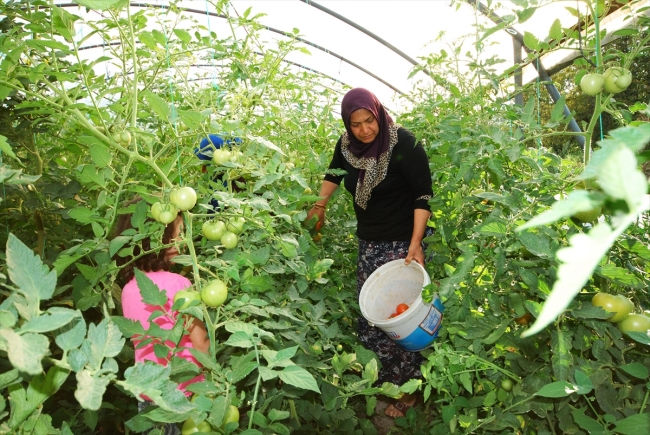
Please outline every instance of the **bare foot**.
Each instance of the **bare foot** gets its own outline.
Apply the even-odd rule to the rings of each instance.
[[[391,404],[386,407],[385,412],[386,415],[392,418],[405,417],[406,411],[415,404],[416,400],[416,395],[404,394],[399,400],[398,402],[400,405]]]

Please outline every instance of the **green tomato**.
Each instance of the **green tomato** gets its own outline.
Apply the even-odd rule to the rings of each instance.
[[[501,383],[501,388],[506,391],[511,391],[513,387],[513,381],[510,379],[504,379]]]
[[[235,405],[230,405],[224,417],[222,428],[225,427],[226,424],[231,423],[238,423],[240,418],[240,414],[238,409]]]
[[[228,150],[219,148],[221,149],[216,149],[213,153],[213,157],[212,159],[215,164],[217,164],[221,165],[229,160],[231,156],[231,154]]]
[[[629,313],[633,310],[634,306],[630,300],[621,295],[613,295],[606,293],[598,292],[592,299],[592,305],[600,307],[607,311],[614,313],[614,316],[608,319],[611,322],[616,323],[621,321],[628,317]]]
[[[229,161],[235,163],[239,161],[239,160],[243,155],[244,154],[240,151],[234,151],[232,152],[231,153],[231,157],[230,155]]]
[[[245,218],[240,216],[238,217],[231,217],[227,225],[227,229],[228,231],[236,234],[240,234],[243,230],[243,229],[245,222]]]
[[[309,187],[305,187],[304,191],[302,192],[306,195],[311,195],[312,193],[312,189]]]
[[[226,225],[221,221],[205,221],[202,226],[202,233],[207,239],[211,241],[220,240],[223,235],[226,231]]]
[[[122,131],[120,135],[120,139],[119,142],[124,145],[126,146],[130,144],[132,139],[130,132],[126,131]]]
[[[584,223],[588,223],[596,221],[602,213],[602,209],[599,205],[593,209],[576,213],[573,217]]]
[[[172,222],[176,219],[177,214],[173,213],[169,210],[165,210],[160,213],[159,218],[159,222],[160,222],[166,225],[171,223]]]
[[[222,305],[227,298],[228,293],[228,289],[225,283],[219,279],[215,279],[202,288],[201,293],[201,299],[207,306],[214,307],[218,307]]]
[[[173,299],[174,303],[181,299],[184,301],[182,306],[177,309],[183,310],[189,307],[190,303],[194,300],[200,301],[201,297],[199,293],[195,291],[187,290],[181,290],[175,294]]]
[[[121,137],[120,133],[113,133],[111,136],[111,137],[115,142],[120,143],[121,141]]]
[[[212,431],[210,424],[205,421],[200,422],[198,426],[190,416],[184,423],[181,430],[182,435],[187,435],[196,433],[201,432],[208,433]]]
[[[177,206],[179,210],[183,211],[187,211],[193,208],[197,201],[197,195],[194,189],[188,186],[185,186],[180,188],[173,191],[170,195],[170,201]]]
[[[238,240],[237,235],[232,232],[226,232],[221,238],[221,244],[227,249],[231,249],[237,246]]]
[[[637,332],[646,333],[650,328],[650,318],[644,315],[638,314],[631,314],[617,324],[618,328],[625,334],[627,334],[630,332]]]
[[[605,79],[604,86],[605,91],[611,93],[618,93],[624,91],[630,85],[632,80],[632,76],[629,70],[623,68],[617,67],[613,67],[607,69],[604,74]]]
[[[159,221],[159,217],[161,213],[163,210],[163,204],[160,202],[155,202],[151,207],[151,213],[154,220]]]
[[[592,96],[599,94],[602,90],[605,79],[603,75],[594,73],[585,74],[580,81],[580,87],[583,93]]]

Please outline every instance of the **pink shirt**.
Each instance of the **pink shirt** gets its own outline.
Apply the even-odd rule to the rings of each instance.
[[[136,281],[134,277],[124,287],[122,293],[122,305],[124,317],[139,322],[145,330],[149,328],[149,318],[154,311],[161,310],[160,307],[144,304]],[[146,274],[161,290],[166,290],[168,300],[164,307],[165,311],[170,312],[173,304],[174,295],[179,291],[189,288],[192,283],[182,275],[166,271],[146,272]],[[154,352],[154,343],[150,343],[144,346],[138,347],[139,340],[132,340],[135,346],[135,362],[151,361],[166,366],[169,361],[165,358],[158,358]],[[201,364],[191,355],[188,349],[193,347],[189,335],[185,335],[180,339],[179,348],[186,348],[176,352],[177,356],[192,362],[201,368]],[[166,315],[159,316],[153,321],[163,329],[171,329],[175,323],[177,312],[172,312],[173,319]],[[179,384],[179,388],[185,390],[186,385],[203,380],[204,376],[200,375],[190,380]],[[173,348],[175,344],[169,340],[166,345]]]

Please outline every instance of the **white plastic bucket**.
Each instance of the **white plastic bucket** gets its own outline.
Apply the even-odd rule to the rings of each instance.
[[[359,300],[361,313],[368,322],[380,328],[398,345],[403,349],[409,351],[420,351],[430,346],[436,337],[442,322],[444,308],[439,298],[435,295],[432,302],[427,304],[422,300],[421,293],[424,286],[430,284],[430,278],[424,268],[413,260],[407,267],[402,258],[385,264],[373,272],[366,281],[361,290]],[[409,309],[398,316],[389,318],[400,302],[409,305]]]

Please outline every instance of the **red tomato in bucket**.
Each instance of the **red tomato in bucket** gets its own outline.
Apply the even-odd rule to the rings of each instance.
[[[399,315],[400,315],[407,310],[408,310],[409,306],[403,302],[396,307],[396,314]]]

